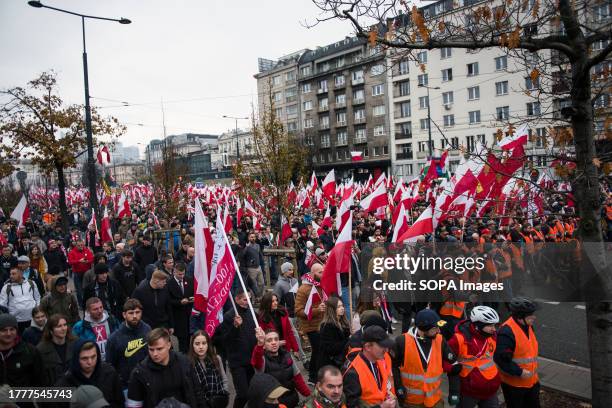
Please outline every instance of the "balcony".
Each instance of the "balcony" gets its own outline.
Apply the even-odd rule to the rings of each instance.
[[[330,128],[329,123],[322,123],[319,125],[319,129],[323,130],[328,129]]]
[[[347,144],[347,140],[345,139],[341,140],[338,140],[336,144],[336,146],[346,146]]]
[[[345,87],[346,86],[346,82],[341,82],[343,83],[335,83],[334,86],[335,89],[340,89]]]
[[[321,144],[321,148],[329,148],[330,146],[330,142],[328,141],[322,141]]]
[[[413,158],[413,153],[411,152],[399,152],[397,153],[396,154],[396,160],[412,160]]]
[[[320,107],[319,105],[318,111],[321,112],[328,111],[329,109],[329,105],[321,105]]]
[[[345,127],[347,124],[347,122],[345,121],[337,121],[336,123],[336,127]]]
[[[428,157],[428,152],[423,151],[419,151],[418,153],[417,151],[417,159],[424,159]]]
[[[452,148],[449,152],[450,156],[459,156],[460,154],[460,150],[455,148]]]
[[[328,91],[328,89],[326,88],[320,88],[317,90],[317,94],[321,94],[329,92]]]
[[[353,86],[363,84],[364,82],[364,78],[358,78],[356,79],[352,79],[351,83]]]
[[[365,137],[355,137],[353,143],[354,144],[360,144],[367,143],[367,137],[363,136]]]
[[[342,108],[346,107],[346,102],[336,102],[335,104],[335,108]]]
[[[355,117],[354,119],[354,123],[357,124],[365,123],[366,122],[366,118],[364,117]]]
[[[352,102],[353,105],[357,105],[365,103],[365,98],[355,98],[357,99],[353,99]]]
[[[412,134],[411,133],[397,132],[395,134],[395,139],[397,140],[406,139],[410,139],[412,138]]]
[[[296,101],[297,100],[297,96],[295,95],[291,95],[293,96],[287,96],[286,99],[286,103],[291,103]]]

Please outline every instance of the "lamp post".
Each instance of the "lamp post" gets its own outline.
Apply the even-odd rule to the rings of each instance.
[[[230,119],[234,119],[235,121],[235,129],[236,143],[236,147],[237,161],[241,160],[240,159],[239,145],[238,132],[238,126],[237,124],[238,120],[247,120],[250,118],[246,117],[236,117],[225,115],[223,115],[223,118]]]
[[[418,87],[426,88],[427,90],[427,103],[428,125],[428,146],[429,158],[430,160],[433,156],[432,141],[431,124],[430,101],[430,96],[429,92],[430,88],[436,90],[440,89],[440,87],[430,87],[426,85],[422,84],[419,84]]]
[[[87,56],[86,48],[85,25],[85,19],[91,19],[117,22],[121,24],[130,24],[131,20],[124,18],[117,19],[87,15],[82,14],[42,4],[40,1],[28,1],[29,5],[35,8],[45,8],[80,17],[82,25],[82,31],[83,53],[82,53],[84,77],[85,105],[85,122],[86,132],[87,156],[87,171],[90,197],[89,200],[91,210],[95,210],[97,217],[100,217],[100,213],[98,210],[98,203],[96,187],[96,182],[95,163],[93,149],[93,142],[92,125],[90,101]]]

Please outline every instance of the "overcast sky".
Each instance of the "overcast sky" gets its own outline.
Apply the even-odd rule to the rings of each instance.
[[[250,116],[252,102],[256,103],[256,80],[252,77],[257,71],[257,57],[274,59],[303,48],[312,48],[334,42],[351,33],[350,25],[334,20],[309,29],[300,23],[305,20],[313,21],[319,11],[310,0],[171,0],[45,0],[44,4],[86,14],[115,18],[124,17],[133,20],[131,25],[89,20],[86,25],[90,88],[93,105],[104,107],[104,112],[114,115],[127,125],[127,133],[120,139],[126,145],[144,144],[162,135],[160,100],[164,99],[167,134],[190,132],[219,134],[234,127],[234,120],[222,119],[223,115]],[[66,102],[83,104],[84,100],[82,65],[81,23],[79,18],[47,9],[36,9],[28,6],[26,0],[0,0],[0,88],[22,86],[41,72],[52,69],[58,72],[61,94]],[[142,106],[118,107],[124,101]]]

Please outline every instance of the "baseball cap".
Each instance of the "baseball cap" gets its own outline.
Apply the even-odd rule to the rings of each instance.
[[[434,311],[430,309],[424,309],[419,311],[415,317],[415,325],[420,329],[425,331],[437,326],[439,327],[444,325],[446,322],[442,320],[438,314]]]
[[[74,406],[80,408],[101,408],[111,406],[105,398],[101,390],[96,387],[92,385],[80,385],[76,390],[74,394]]]
[[[320,256],[324,254],[325,254],[325,250],[321,248],[317,248],[315,251],[316,256]]]
[[[363,333],[362,340],[363,343],[374,342],[380,346],[386,348],[392,348],[395,342],[388,335],[386,331],[382,327],[376,326],[370,326],[365,329]]]
[[[279,398],[287,392],[289,391],[288,389],[279,385],[270,392],[267,396],[268,399],[277,399]]]
[[[0,315],[0,330],[4,329],[8,327],[12,327],[16,328],[18,327],[18,323],[16,319],[13,315],[6,313]]]
[[[17,260],[19,261],[17,262],[25,262],[29,263],[30,261],[29,257],[25,255],[20,255],[22,256],[19,256]]]
[[[55,284],[56,287],[62,285],[67,285],[68,283],[68,278],[64,276],[61,276],[56,279]]]
[[[103,264],[99,263],[94,266],[94,272],[96,275],[99,274],[108,273],[109,271],[109,267],[107,264]]]

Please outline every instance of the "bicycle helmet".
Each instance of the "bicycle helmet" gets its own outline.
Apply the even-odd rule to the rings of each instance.
[[[534,312],[538,309],[538,305],[536,303],[525,297],[516,297],[510,300],[509,308],[512,313],[516,313],[526,315],[532,314]]]
[[[474,323],[478,322],[483,323],[488,325],[490,324],[494,324],[498,323],[500,319],[498,314],[495,310],[490,307],[486,306],[475,306],[470,313],[470,320]]]

